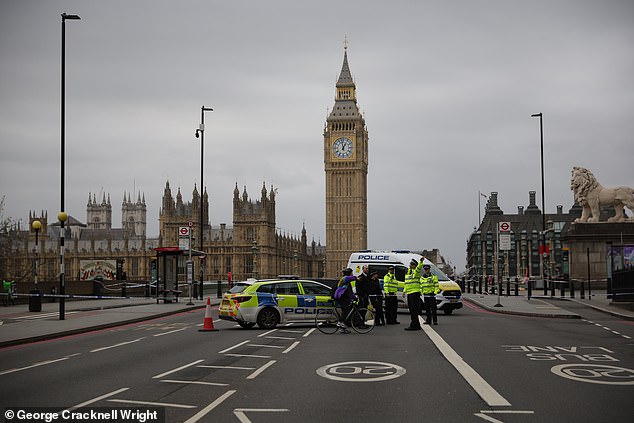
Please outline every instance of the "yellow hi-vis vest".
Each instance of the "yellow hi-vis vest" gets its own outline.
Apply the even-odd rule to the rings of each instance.
[[[388,273],[384,276],[383,281],[383,287],[386,294],[394,294],[398,292],[398,282],[394,274],[392,273]]]
[[[421,293],[421,288],[420,279],[421,269],[423,264],[422,259],[414,270],[409,268],[405,276],[404,289],[404,294]]]
[[[423,295],[427,295],[436,294],[440,291],[439,289],[438,278],[436,275],[430,274],[428,277],[423,274],[420,279],[422,291]]]

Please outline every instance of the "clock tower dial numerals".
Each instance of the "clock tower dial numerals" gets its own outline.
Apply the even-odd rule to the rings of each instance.
[[[346,137],[340,137],[334,141],[333,146],[333,153],[335,157],[340,158],[346,159],[352,157],[353,151],[353,144],[352,140]]]

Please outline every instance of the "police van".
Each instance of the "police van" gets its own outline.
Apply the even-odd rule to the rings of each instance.
[[[348,267],[352,269],[355,277],[362,273],[362,267],[368,265],[370,273],[374,272],[378,273],[381,284],[384,276],[387,272],[388,266],[393,265],[395,268],[395,274],[399,287],[399,306],[407,307],[406,297],[403,293],[405,275],[409,267],[410,260],[414,259],[419,262],[423,257],[419,254],[408,251],[364,251],[356,252],[351,254],[348,262]],[[432,263],[428,259],[424,259],[424,263],[431,265],[431,272],[438,277],[440,292],[436,295],[436,299],[438,310],[442,310],[447,315],[451,314],[454,310],[462,308],[461,291],[460,286],[455,282],[451,280],[448,276]]]

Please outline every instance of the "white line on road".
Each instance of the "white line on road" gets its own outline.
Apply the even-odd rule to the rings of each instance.
[[[162,380],[159,382],[169,383],[190,384],[206,385],[213,386],[228,386],[228,384],[224,383],[205,382],[203,381],[192,381],[178,380],[174,380],[164,379],[166,380]]]
[[[285,409],[254,409],[238,408],[233,410],[235,416],[239,419],[241,423],[251,423],[251,420],[246,416],[245,412],[287,412],[291,410]]]
[[[20,368],[16,368],[7,370],[0,372],[0,376],[3,375],[8,374],[33,368],[58,362],[66,360],[74,356],[78,355],[80,354],[73,354],[68,356],[57,359],[48,360],[40,362],[27,366]]]
[[[490,406],[510,406],[512,405],[492,387],[471,367],[456,352],[440,335],[427,325],[423,325],[424,331],[444,356],[473,388],[480,397]]]
[[[134,400],[116,399],[110,399],[109,402],[113,402],[122,403],[142,405],[162,407],[183,408],[191,409],[197,407],[194,405],[181,404],[169,403],[161,403],[157,402],[139,401]]]
[[[282,346],[271,345],[257,344],[251,344],[248,346],[256,347],[271,348],[275,348],[280,349],[285,347]]]
[[[155,337],[157,337],[173,333],[182,331],[188,328],[179,328],[181,329],[177,329],[170,331],[164,332],[153,335]]]
[[[196,367],[205,368],[223,369],[238,370],[253,370],[256,368],[252,367],[245,367],[229,366],[209,365],[200,365]]]
[[[190,418],[184,423],[195,423],[224,401],[226,399],[230,396],[236,392],[236,390],[230,390],[225,393],[215,400],[202,410]]]
[[[92,399],[76,405],[67,409],[67,410],[64,411],[71,411],[76,409],[81,408],[99,401],[130,389],[131,388],[122,388],[117,390],[116,390],[98,397]]]
[[[223,354],[229,351],[245,344],[249,343],[249,340],[247,340],[240,343],[228,348],[218,352],[220,353],[218,354]]]
[[[293,340],[296,338],[288,337],[284,337],[270,336],[265,337],[268,339],[291,340]]]
[[[478,417],[482,418],[482,419],[492,423],[504,423],[504,422],[487,415],[480,413],[475,413],[474,415]]]
[[[254,372],[248,376],[247,377],[246,379],[253,379],[256,377],[269,367],[273,365],[276,361],[277,360],[272,360],[262,366]]]
[[[131,341],[121,342],[123,343],[116,344],[109,346],[99,348],[89,351],[92,353],[98,352],[109,349],[134,343],[138,342],[146,338],[142,337]]]
[[[174,369],[155,376],[152,378],[157,379],[159,379],[165,376],[170,374],[181,370],[197,364],[204,361],[205,360],[201,359]]]
[[[305,337],[309,336],[312,332],[316,330],[316,328],[313,328],[311,329],[304,334],[303,333],[303,337]]]
[[[300,341],[297,341],[295,342],[285,350],[281,353],[284,354],[285,354],[289,352],[293,349],[298,345],[300,344]]]
[[[257,336],[259,337],[263,337],[267,335],[276,331],[278,330],[276,329],[272,329],[272,330],[265,332]]]

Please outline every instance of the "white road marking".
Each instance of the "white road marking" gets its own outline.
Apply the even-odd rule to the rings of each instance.
[[[259,335],[258,336],[258,337],[262,337],[274,332],[278,330],[276,329],[272,329],[272,330],[265,332]]]
[[[280,349],[285,347],[282,346],[271,345],[255,344],[250,344],[248,345],[254,347],[271,348],[276,348]]]
[[[74,356],[78,355],[80,354],[73,354],[68,356],[57,359],[48,360],[32,364],[32,365],[27,366],[20,368],[16,368],[7,370],[0,372],[0,376],[3,375],[8,374],[33,368],[58,362],[66,360]]]
[[[286,337],[269,336],[265,337],[268,339],[272,339],[287,340],[293,340],[296,338]]]
[[[144,401],[129,400],[121,399],[110,399],[109,402],[113,402],[122,403],[142,405],[162,407],[183,408],[189,409],[197,407],[194,405],[180,404],[170,403],[164,403]]]
[[[253,379],[256,377],[269,367],[276,363],[276,360],[272,360],[262,366],[254,372],[249,375],[246,379]]]
[[[184,423],[195,423],[224,401],[226,399],[230,396],[236,392],[236,390],[230,390],[225,393],[215,400],[202,410],[190,418]]]
[[[155,376],[152,378],[156,379],[159,379],[163,377],[172,373],[174,373],[181,370],[197,364],[204,361],[205,360],[201,359],[174,369]]]
[[[186,329],[187,328],[180,328],[182,329],[177,329],[170,331],[159,333],[152,336],[157,337],[173,333],[182,331]]]
[[[291,410],[285,409],[252,409],[242,408],[238,408],[233,411],[236,416],[240,421],[242,423],[251,423],[251,420],[246,416],[245,412],[287,412]]]
[[[98,352],[121,346],[122,346],[138,342],[146,338],[142,337],[131,341],[128,341],[117,344],[112,345],[95,349],[90,351],[92,353]]]
[[[131,388],[122,388],[117,390],[116,390],[98,397],[92,399],[69,408],[64,411],[71,411],[76,409],[81,408],[99,401],[127,390]]]
[[[289,352],[293,349],[298,345],[300,344],[300,341],[297,341],[295,342],[285,350],[281,353],[284,354],[285,354]]]
[[[229,366],[209,365],[200,365],[196,367],[205,368],[225,369],[236,370],[253,370],[256,368],[252,367],[245,367]]]
[[[472,387],[481,398],[490,406],[511,406],[511,404],[503,397],[484,379],[457,354],[445,340],[428,325],[423,325],[423,329],[427,335],[445,357]]]
[[[205,382],[203,381],[192,381],[178,380],[174,380],[164,379],[166,380],[162,380],[159,382],[170,383],[191,384],[203,385],[218,386],[228,386],[228,384],[224,383]]]
[[[505,423],[501,421],[490,416],[480,413],[475,413],[474,415],[492,423]]]
[[[247,341],[244,341],[231,347],[225,349],[221,351],[219,351],[219,354],[223,354],[227,352],[245,344],[249,343],[249,340],[245,340]]]
[[[313,328],[311,329],[304,334],[303,337],[305,337],[309,336],[312,332],[316,330],[316,328]]]

